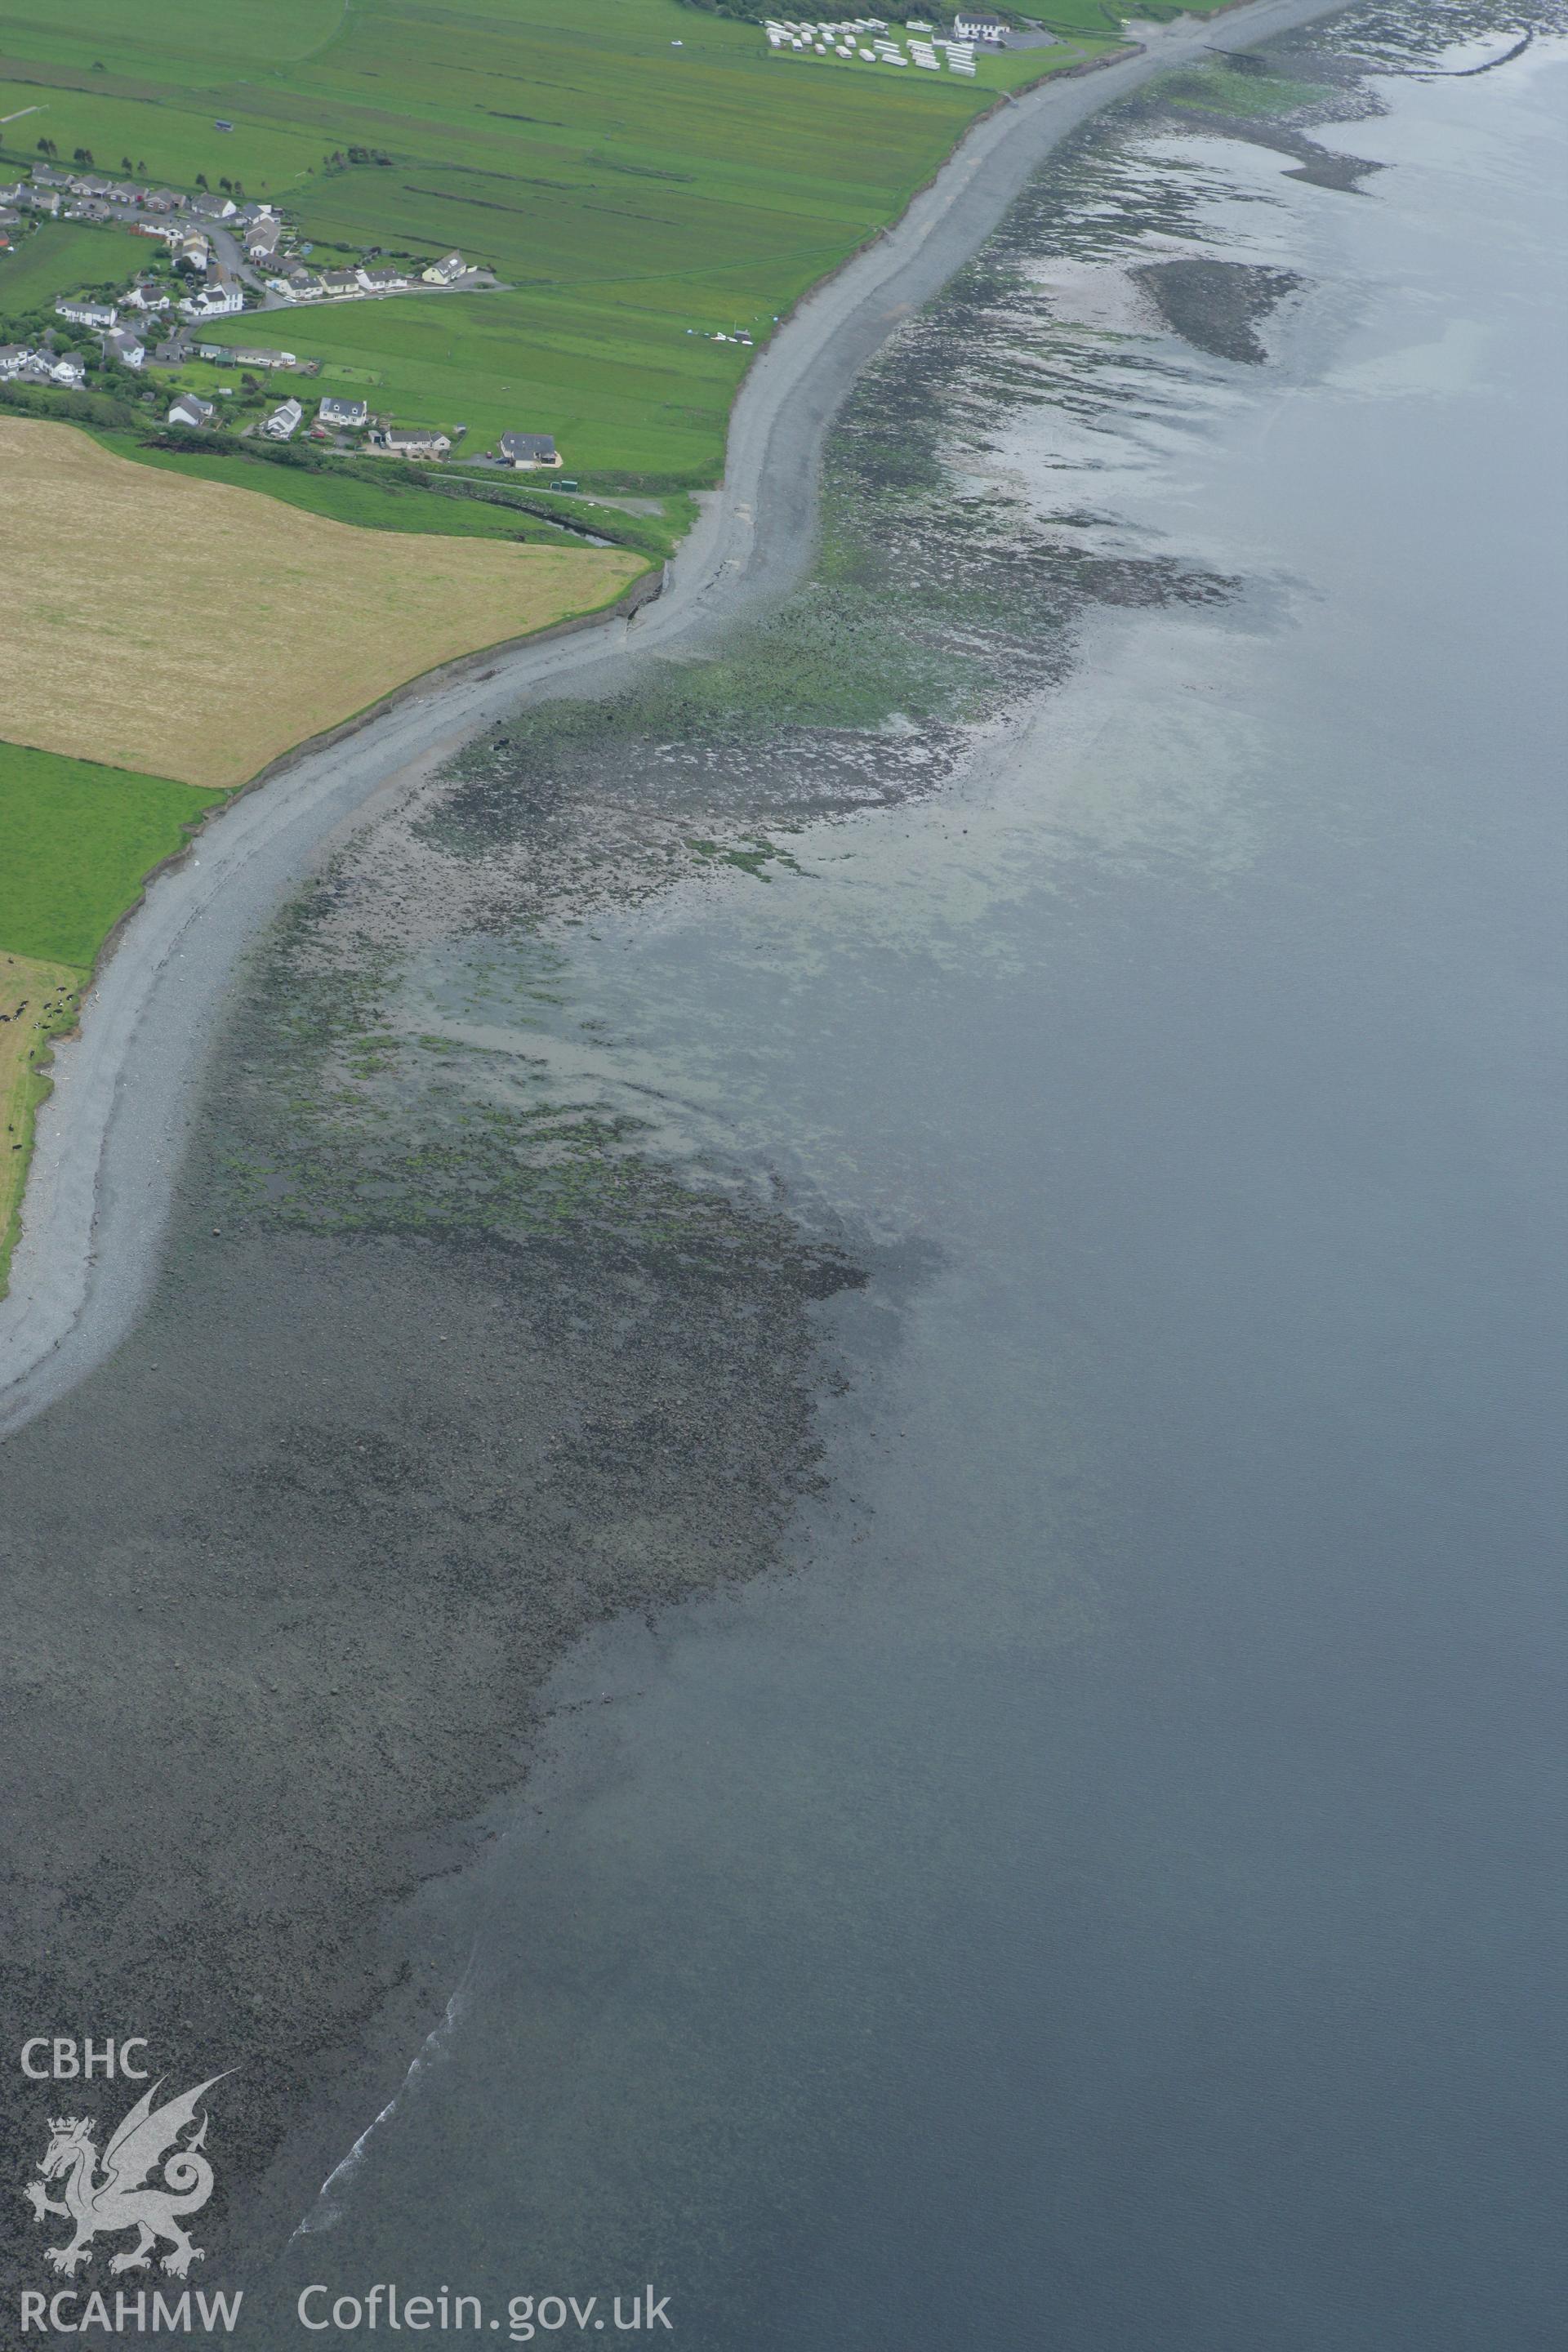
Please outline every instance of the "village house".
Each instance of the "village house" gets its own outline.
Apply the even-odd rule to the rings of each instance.
[[[989,13],[961,9],[955,16],[953,22],[953,34],[958,40],[1001,44],[1009,29],[1007,24],[1000,17]]]
[[[322,291],[321,280],[320,275],[300,265],[290,270],[285,279],[270,279],[267,282],[278,290],[287,292],[291,299],[297,300],[311,299]]]
[[[114,360],[134,371],[140,372],[145,363],[145,350],[140,340],[127,329],[118,329],[103,335],[101,347],[105,360]]]
[[[344,429],[361,429],[369,424],[368,404],[363,401],[326,395],[318,404],[318,420],[322,425]]]
[[[156,314],[171,308],[170,296],[151,280],[138,280],[118,299],[123,307],[149,314]]]
[[[69,322],[99,329],[111,329],[118,324],[118,310],[114,305],[95,302],[79,298],[58,298],[54,306],[56,314]]]
[[[53,218],[61,212],[62,199],[58,192],[51,189],[36,189],[28,190],[26,200],[31,210],[44,216]]]
[[[19,182],[0,186],[0,205],[14,205],[26,203],[29,192],[26,183]]]
[[[261,430],[271,438],[281,441],[289,439],[302,422],[304,413],[302,405],[298,399],[290,398],[279,405],[264,422]]]
[[[406,289],[411,281],[403,270],[391,266],[369,268],[361,265],[354,273],[358,285],[365,293],[381,294]]]
[[[231,198],[221,194],[204,193],[189,200],[189,209],[195,214],[205,219],[222,221],[229,219],[237,209]]]
[[[74,194],[83,198],[99,199],[108,196],[110,184],[107,180],[93,174],[74,177],[69,184]]]
[[[205,236],[199,232],[184,232],[175,228],[168,234],[177,264],[192,267],[205,273],[209,267],[211,249]]]
[[[67,389],[79,388],[85,382],[87,371],[85,362],[73,352],[58,353],[40,353],[39,358],[50,380]]]
[[[362,292],[357,270],[350,268],[326,269],[321,275],[321,285],[323,295],[332,297],[358,294]]]
[[[388,426],[373,437],[375,446],[387,454],[411,459],[441,460],[449,453],[452,444],[449,436],[432,428]]]
[[[0,228],[9,229],[19,225],[20,215],[16,210],[0,203]]]
[[[146,191],[141,199],[144,209],[162,215],[183,209],[186,201],[183,194],[165,188]]]
[[[497,453],[501,461],[516,469],[558,468],[562,464],[552,436],[510,431],[500,436]]]
[[[271,259],[283,234],[281,222],[269,215],[262,215],[245,232],[244,247],[247,257],[253,265],[260,265]]]
[[[467,273],[467,266],[461,254],[455,251],[424,268],[421,275],[424,281],[432,285],[448,286]]]
[[[36,354],[29,347],[18,344],[0,345],[0,381],[8,381],[17,375],[23,368],[32,366],[36,362]]]
[[[228,354],[238,366],[258,369],[292,369],[298,365],[297,354],[279,349],[249,346],[235,346]]]
[[[203,429],[209,424],[214,413],[215,404],[204,400],[190,392],[177,395],[167,412],[167,422],[195,429]]]
[[[244,306],[244,288],[235,274],[220,264],[209,269],[206,283],[179,307],[186,316],[195,321],[240,312]]]

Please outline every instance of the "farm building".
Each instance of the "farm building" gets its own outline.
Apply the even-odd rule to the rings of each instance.
[[[362,429],[369,423],[369,413],[366,402],[326,395],[318,404],[318,419],[322,425],[338,428]]]
[[[552,436],[510,431],[500,436],[497,453],[501,461],[517,469],[558,468],[562,463]]]

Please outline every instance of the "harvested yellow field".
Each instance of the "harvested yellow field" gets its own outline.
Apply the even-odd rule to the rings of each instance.
[[[68,967],[0,952],[0,1295],[4,1295],[5,1261],[30,1155],[28,1149],[39,1088],[33,1074],[31,1053],[47,1029],[57,1030],[74,1003],[82,976]]]
[[[0,732],[14,741],[201,785],[237,786],[292,745],[351,716],[409,678],[454,657],[607,604],[646,567],[631,552],[409,535],[360,529],[296,509],[258,493],[142,467],[108,452],[73,426],[0,416]]]

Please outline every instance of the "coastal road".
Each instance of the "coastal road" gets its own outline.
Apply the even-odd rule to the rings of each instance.
[[[285,897],[345,828],[368,820],[531,692],[594,692],[624,679],[630,657],[697,643],[748,604],[775,598],[797,580],[812,551],[819,454],[830,422],[865,362],[975,250],[1051,149],[1087,118],[1157,75],[1220,49],[1242,49],[1334,11],[1344,0],[1252,0],[1219,19],[1145,30],[1142,49],[1096,71],[1047,83],[984,117],[901,218],[804,301],[752,367],[732,412],[724,478],[674,562],[666,593],[628,622],[618,616],[569,636],[522,643],[399,699],[343,740],[303,753],[213,821],[184,859],[155,880],[95,980],[77,1037],[56,1052],[54,1093],[41,1113],[8,1298],[0,1303],[0,1433],[22,1425],[103,1360],[131,1328],[153,1283],[178,1164],[190,1129],[203,1065],[236,968]]]

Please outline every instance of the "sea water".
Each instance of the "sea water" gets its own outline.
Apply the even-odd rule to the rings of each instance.
[[[390,2110],[303,2218],[275,2286],[474,2293],[505,2333],[590,2331],[651,2284],[679,2342],[710,2352],[827,2347],[1382,2352],[1548,2346],[1561,2323],[1563,1567],[1565,804],[1563,781],[1568,60],[1550,37],[1497,72],[1460,78],[1514,37],[1503,25],[1372,84],[1385,110],[1313,135],[1383,169],[1340,189],[1295,176],[1289,153],[1153,126],[1109,155],[1098,240],[1035,257],[1078,353],[1021,352],[1020,370],[1111,368],[1108,397],[1005,404],[968,477],[1046,515],[1092,512],[1101,545],[1199,564],[1237,593],[1087,617],[1068,677],[982,728],[939,793],[791,833],[793,863],[600,919],[557,949],[548,1052],[612,1099],[636,1094],[672,1160],[704,1151],[855,1247],[869,1279],[822,1306],[821,1485],[788,1528],[789,1570],[712,1601],[610,1625],[561,1668],[541,1766],[461,1885],[429,1889],[406,1932],[457,1906],[472,1945],[443,2024]],[[1195,246],[1296,281],[1256,328],[1267,357],[1248,363],[1174,341],[1131,271]]]

